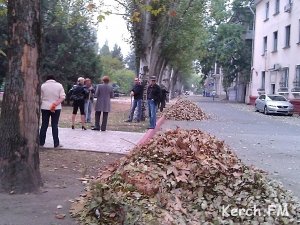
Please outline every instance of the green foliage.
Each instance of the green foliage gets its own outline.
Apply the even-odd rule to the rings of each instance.
[[[69,85],[76,81],[79,76],[88,77],[92,79],[100,78],[102,67],[101,69],[100,57],[97,55],[96,30],[92,28],[88,12],[84,10],[85,5],[88,1],[80,0],[82,1],[48,1],[44,0],[42,5],[44,34],[43,32],[43,51],[42,72],[44,75],[49,74],[53,74],[62,82],[66,85]]]
[[[117,70],[121,70],[125,68],[124,67],[123,62],[116,58],[114,58],[110,55],[106,55],[101,57],[101,61],[103,65],[103,74],[105,75],[109,75],[113,73],[113,72]]]
[[[7,73],[8,63],[7,59],[7,55],[8,45],[7,46],[8,35],[6,11],[7,11],[6,4],[3,4],[7,2],[6,1],[2,1],[4,0],[0,1],[0,86],[1,86]]]
[[[197,74],[196,73],[192,74],[189,78],[188,77],[187,84],[184,86],[185,90],[190,90],[194,92],[199,94],[200,92],[201,94],[203,83],[203,75],[201,74]]]
[[[127,56],[124,61],[125,64],[127,65],[128,69],[138,74],[137,67],[136,56],[134,51],[131,51]]]
[[[0,17],[8,15],[7,14],[7,0],[0,0]]]
[[[104,45],[101,47],[100,51],[100,55],[103,56],[111,56],[111,53],[108,45],[108,41],[106,41]]]
[[[120,59],[118,60],[123,61],[123,57],[120,46],[119,46],[116,44],[115,44],[113,49],[111,53],[112,57],[115,58]]]
[[[110,76],[112,82],[118,84],[120,87],[120,91],[124,93],[128,93],[131,88],[135,74],[133,71],[126,69],[123,63],[120,59],[112,57],[112,54],[108,55],[106,55],[101,57],[101,61],[103,65],[103,74],[106,75]]]
[[[117,70],[113,72],[111,76],[112,80],[112,82],[117,83],[120,87],[120,91],[127,94],[131,90],[133,83],[133,79],[134,81],[135,73],[132,71],[127,69],[123,69],[121,70]]]
[[[249,1],[241,0],[236,0],[231,3],[231,7],[230,11],[225,2],[223,5],[223,0],[211,1],[211,11],[210,16],[207,20],[206,33],[207,31],[207,37],[204,42],[206,47],[202,49],[199,55],[199,60],[201,65],[197,65],[206,76],[211,70],[215,62],[216,62],[222,66],[224,78],[223,79],[223,86],[226,90],[233,82],[238,74],[243,77],[243,81],[247,81],[250,73],[251,51],[251,40],[245,40],[244,35],[246,28],[250,27],[251,29],[253,22],[253,16],[247,5]]]

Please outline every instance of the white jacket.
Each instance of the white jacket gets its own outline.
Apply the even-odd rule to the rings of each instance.
[[[41,89],[41,109],[50,110],[51,105],[59,99],[65,99],[66,94],[62,85],[54,80],[47,80],[46,82],[42,84]],[[62,109],[61,104],[60,104],[56,106],[56,109]]]

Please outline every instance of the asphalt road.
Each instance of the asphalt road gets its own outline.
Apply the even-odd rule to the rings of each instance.
[[[271,177],[282,182],[284,186],[300,198],[300,116],[291,117],[266,115],[255,112],[253,106],[249,106],[244,104],[237,104],[218,101],[213,102],[211,98],[207,98],[191,96],[188,98],[195,102],[203,111],[211,116],[211,119],[204,121],[195,121],[191,122],[183,121],[167,121],[162,125],[162,129],[173,128],[177,126],[188,129],[197,128],[214,135],[218,138],[225,141],[244,163],[248,165],[253,165],[269,173]]]

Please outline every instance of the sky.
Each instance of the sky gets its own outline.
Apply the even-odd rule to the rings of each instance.
[[[111,51],[116,43],[121,49],[123,56],[127,56],[130,51],[131,47],[127,40],[131,39],[130,38],[130,35],[127,29],[126,22],[120,15],[115,15],[111,14],[111,15],[105,17],[105,20],[100,23],[98,27],[97,34],[99,46],[100,48],[104,45],[105,41],[108,41],[109,46]]]

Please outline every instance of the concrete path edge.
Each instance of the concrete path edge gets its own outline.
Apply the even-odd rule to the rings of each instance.
[[[147,143],[147,141],[153,137],[157,131],[158,131],[165,120],[165,118],[163,114],[161,118],[157,121],[155,129],[149,129],[145,134],[139,141],[137,144],[137,146],[141,146]]]

